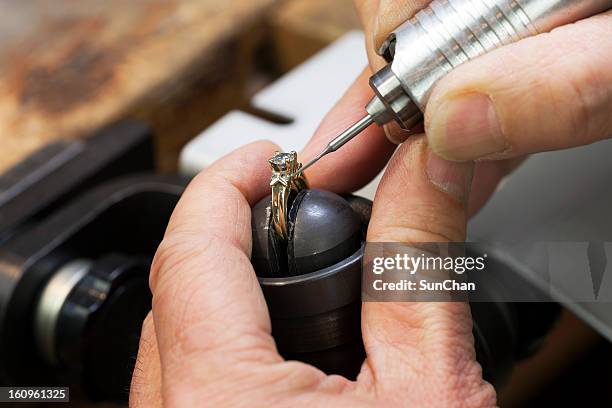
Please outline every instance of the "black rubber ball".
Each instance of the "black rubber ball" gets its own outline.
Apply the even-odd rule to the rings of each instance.
[[[335,264],[349,257],[360,248],[363,238],[363,225],[361,217],[346,199],[334,193],[315,189],[303,190],[291,197],[289,201],[288,222],[289,237],[287,241],[280,239],[272,229],[270,223],[270,196],[266,197],[256,204],[252,211],[253,250],[251,260],[259,277],[284,277],[300,275],[314,272]]]

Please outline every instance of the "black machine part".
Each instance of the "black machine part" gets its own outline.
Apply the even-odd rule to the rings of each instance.
[[[286,244],[278,242],[278,238],[269,224],[270,197],[266,197],[254,206],[252,219],[253,241],[252,262],[258,275],[271,317],[273,335],[280,353],[285,357],[310,363],[331,374],[339,374],[355,378],[365,357],[361,336],[360,318],[361,312],[361,264],[365,242],[365,234],[371,213],[371,201],[350,195],[342,197],[332,193],[316,190],[304,190],[290,198],[289,224],[293,233]],[[495,384],[503,382],[515,361],[525,356],[539,344],[558,315],[558,306],[553,303],[471,303],[477,359],[482,365],[485,378]],[[297,225],[300,233],[296,235]]]
[[[154,166],[151,144],[151,133],[147,127],[135,122],[124,122],[110,126],[83,140],[61,142],[43,149],[0,177],[0,214],[9,216],[0,218],[0,384],[7,386],[71,386],[71,395],[85,396],[98,400],[127,401],[130,377],[143,318],[149,310],[148,264],[161,240],[170,215],[188,180],[175,176],[155,175],[150,173]],[[48,290],[50,300],[51,308],[40,305]]]
[[[41,222],[6,241],[0,248],[0,272],[2,312],[0,316],[0,365],[3,385],[70,385],[75,390],[82,389],[91,399],[121,401],[127,400],[131,370],[136,354],[136,344],[144,317],[149,309],[148,264],[161,240],[169,217],[184,187],[184,181],[171,177],[141,175],[122,178],[99,186],[80,196]],[[64,286],[63,296],[52,296],[57,302],[54,324],[46,323],[47,331],[39,330],[36,322],[41,300],[48,286],[56,284],[61,275],[74,277]]]
[[[129,384],[130,376],[138,346],[139,328],[151,307],[151,295],[147,285],[149,264],[148,260],[116,254],[111,254],[94,261],[82,259],[73,259],[59,269],[46,284],[37,304],[34,321],[34,333],[39,351],[48,364],[55,366],[74,382],[79,382],[92,398],[119,400],[125,395],[125,384]]]
[[[124,121],[113,124],[86,138],[74,140],[61,140],[43,147],[0,176],[0,243],[25,226],[32,224],[48,215],[64,202],[96,184],[128,173],[154,170],[152,142],[152,134],[149,128],[141,123],[132,121]]]

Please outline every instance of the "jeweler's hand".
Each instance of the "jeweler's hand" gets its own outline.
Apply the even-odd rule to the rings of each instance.
[[[372,73],[385,65],[385,61],[374,52],[394,28],[430,2],[419,0],[409,1],[389,0],[355,0],[366,34],[366,47],[370,63],[324,120],[312,139],[300,155],[301,162],[307,162],[321,151],[329,141],[358,120],[362,118],[365,106],[374,93],[367,82]],[[374,125],[336,152],[325,156],[306,173],[315,186],[321,182],[329,190],[340,192],[353,191],[366,184],[379,173],[391,157],[397,144],[405,141],[409,137],[416,140],[420,138],[423,131],[422,126],[407,132],[401,129],[394,122],[381,129]],[[467,202],[468,216],[475,214],[487,201],[501,180],[525,159],[521,155],[503,160],[481,161],[473,165],[470,194],[465,196]],[[448,170],[448,177],[453,178],[452,165],[448,164],[446,170],[439,169],[440,178]],[[450,185],[443,180],[436,184],[441,190]]]
[[[503,159],[536,152],[566,148],[590,143],[612,137],[612,11],[552,30],[551,33],[534,36],[500,48],[460,66],[445,77],[436,85],[428,103],[425,115],[425,128],[429,144],[436,153],[448,159],[462,161],[481,159]],[[421,0],[355,0],[365,29],[368,55],[372,69],[379,69],[385,62],[374,53],[392,30],[430,2]],[[396,139],[403,140],[401,133],[396,132]]]
[[[251,248],[251,206],[269,192],[269,169],[267,161],[276,148],[272,143],[259,142],[240,149],[207,168],[190,183],[175,209],[153,263],[150,279],[154,309],[144,323],[138,357],[130,394],[130,402],[133,407],[178,406],[339,406],[479,407],[495,405],[495,391],[482,378],[480,368],[475,359],[468,306],[460,303],[365,304],[363,309],[362,332],[367,357],[357,381],[326,375],[314,367],[294,361],[284,361],[277,352],[271,333],[270,320],[262,293],[249,259]],[[402,147],[402,153],[392,160],[379,190],[368,236],[381,241],[430,241],[463,240],[465,225],[465,201],[470,170],[469,165],[456,164],[446,188],[441,190],[421,170],[425,167],[437,173],[446,171],[431,158],[422,139]],[[355,181],[325,180],[318,174],[318,187],[346,189]],[[447,176],[429,175],[434,179]]]
[[[313,186],[323,187],[328,190],[338,192],[346,192],[353,191],[365,185],[377,175],[389,161],[397,146],[389,141],[382,129],[374,125],[337,151],[324,157],[305,173]],[[319,153],[331,139],[363,116],[363,108],[373,94],[368,84],[369,70],[365,70],[331,111],[327,115],[313,137],[300,155],[300,162],[306,162]],[[478,162],[474,164],[470,192],[462,198],[467,200],[469,217],[477,212],[486,202],[495,189],[501,179],[522,162],[522,157],[503,160]],[[439,189],[456,189],[449,181],[463,176],[455,174],[453,164],[440,160],[440,168],[436,169],[437,177],[434,181]],[[427,149],[422,140],[424,136],[419,131],[410,133],[409,144],[419,140],[424,154]],[[391,127],[387,133],[394,138],[401,133],[399,127]],[[409,150],[405,147],[397,150],[396,154],[403,155]],[[425,168],[415,169],[415,171],[424,172]],[[403,200],[411,200],[411,197],[404,197]],[[397,180],[401,184],[409,181]],[[464,166],[460,168],[472,168],[471,166]]]

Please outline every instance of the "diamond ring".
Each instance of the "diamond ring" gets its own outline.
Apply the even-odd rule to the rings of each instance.
[[[287,219],[288,202],[291,193],[300,191],[309,187],[304,174],[294,175],[303,166],[297,161],[297,152],[293,151],[289,153],[278,152],[269,160],[272,170],[272,174],[270,184],[272,192],[271,211],[271,221],[274,231],[284,240],[288,240]]]

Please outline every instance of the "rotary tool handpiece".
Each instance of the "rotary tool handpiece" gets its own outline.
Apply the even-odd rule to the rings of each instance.
[[[302,168],[301,172],[327,154],[335,151],[373,123],[381,126],[394,120],[403,128],[408,129],[420,122],[430,94],[436,82],[459,65],[499,47],[519,40],[526,37],[549,31],[556,27],[598,14],[612,8],[612,0],[435,0],[412,18],[401,25],[386,39],[378,53],[386,59],[388,64],[369,79],[375,95],[366,106],[367,115],[329,143],[321,153]]]

